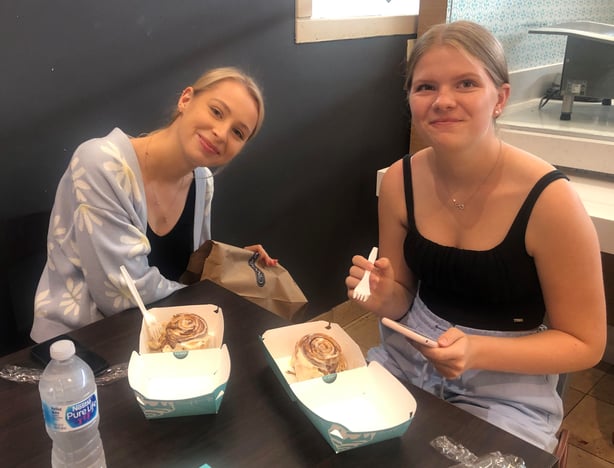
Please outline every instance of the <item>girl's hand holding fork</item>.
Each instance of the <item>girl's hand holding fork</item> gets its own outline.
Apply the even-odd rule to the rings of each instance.
[[[367,301],[360,302],[365,309],[382,316],[381,312],[392,295],[395,287],[394,275],[394,271],[388,259],[384,257],[377,259],[373,264],[364,257],[360,255],[355,255],[352,259],[352,265],[349,270],[349,274],[345,281],[347,289],[347,296],[353,300],[354,290],[364,275],[366,271],[371,271],[369,282],[371,294]]]

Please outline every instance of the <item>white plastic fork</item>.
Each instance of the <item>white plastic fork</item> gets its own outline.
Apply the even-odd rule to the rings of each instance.
[[[360,301],[365,302],[368,300],[371,294],[369,281],[370,275],[370,271],[366,270],[362,278],[354,290],[353,294],[353,298]],[[378,252],[378,247],[373,247],[369,255],[368,260],[370,263],[374,263],[377,258]]]
[[[120,271],[132,295],[142,314],[146,324],[149,335],[154,340],[158,341],[163,333],[163,326],[157,321],[156,317],[147,310],[137,289],[134,281],[123,264],[120,267]]]

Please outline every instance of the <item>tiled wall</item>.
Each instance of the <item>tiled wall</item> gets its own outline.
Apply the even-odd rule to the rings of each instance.
[[[514,71],[562,62],[565,50],[566,36],[559,36],[535,34],[528,34],[529,29],[568,21],[587,20],[610,24],[614,24],[614,0],[448,0],[448,21],[463,19],[478,22],[492,31],[502,43],[505,49],[510,71]]]

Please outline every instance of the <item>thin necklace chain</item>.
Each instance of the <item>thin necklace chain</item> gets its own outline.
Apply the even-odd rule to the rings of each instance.
[[[499,138],[499,148],[497,158],[495,162],[489,171],[465,201],[461,201],[450,193],[444,182],[443,186],[451,202],[452,206],[461,211],[465,209],[465,207],[473,198],[490,177],[498,165],[501,158],[502,152],[502,142]]]
[[[158,207],[158,211],[160,211],[161,217],[165,225],[168,221],[167,214],[165,211],[162,211],[157,192],[156,187],[150,183],[151,192],[153,196],[154,200],[154,204]],[[177,200],[180,192],[184,186],[187,175],[184,175],[181,180],[178,186],[173,198],[168,206],[166,211],[170,210],[174,207]],[[150,135],[145,149],[145,165],[147,172],[151,175],[149,164],[149,147],[154,135]]]

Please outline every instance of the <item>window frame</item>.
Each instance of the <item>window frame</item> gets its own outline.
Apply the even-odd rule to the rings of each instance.
[[[418,15],[384,16],[341,18],[330,19],[312,18],[312,0],[295,0],[295,40],[296,44],[305,43],[353,39],[371,37],[398,35],[416,35],[418,28]]]

